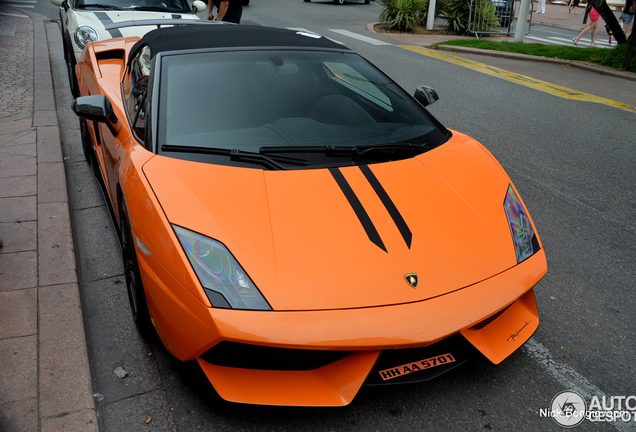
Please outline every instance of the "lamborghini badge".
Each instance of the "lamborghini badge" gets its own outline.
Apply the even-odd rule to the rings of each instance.
[[[413,288],[417,288],[418,282],[418,277],[416,273],[408,273],[404,275],[404,277],[407,283]]]

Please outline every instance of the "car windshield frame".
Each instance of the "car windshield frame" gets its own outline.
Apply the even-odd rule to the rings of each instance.
[[[283,169],[301,169],[366,164],[409,158],[443,144],[452,136],[424,107],[389,77],[357,53],[347,50],[299,47],[234,47],[228,48],[200,49],[158,53],[154,58],[152,109],[154,114],[151,149],[157,154],[175,158],[216,164],[266,169],[280,169],[272,164],[252,162],[268,152],[266,148],[288,146],[290,151],[276,156],[290,159],[307,158],[308,163],[294,163]],[[316,96],[317,101],[309,111],[318,113],[317,118],[302,114],[300,108],[289,108],[293,114],[277,118],[276,109],[282,112],[300,95],[313,101],[311,94],[331,91],[335,88],[361,103],[370,112],[365,112],[340,94]],[[241,95],[234,94],[243,104],[230,100],[232,81],[251,88]],[[346,124],[330,124],[334,116],[329,114],[332,101],[344,115]],[[175,151],[175,146],[227,149],[233,154],[224,155],[222,151]],[[248,65],[252,69],[261,69],[256,84],[240,74]],[[280,92],[295,85],[300,85],[299,93],[283,97]],[[223,130],[218,127],[243,116],[249,119]],[[265,118],[272,115],[275,120],[271,122],[255,120],[259,116]],[[206,98],[205,105],[197,105],[192,99]],[[396,123],[395,118],[407,119],[413,123]],[[243,111],[251,103],[255,105],[248,114]],[[282,108],[276,106],[278,99],[284,99]],[[213,111],[224,120],[216,121]],[[179,78],[161,79],[173,74]],[[209,102],[218,96],[220,103]],[[324,101],[323,105],[326,109],[315,108]],[[275,80],[285,83],[276,87]],[[307,75],[309,70],[319,76]],[[322,88],[326,82],[330,88]]]

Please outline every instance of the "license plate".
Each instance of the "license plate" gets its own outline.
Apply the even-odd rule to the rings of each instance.
[[[387,369],[378,372],[384,382],[385,381],[409,374],[416,372],[451,363],[456,361],[451,353],[444,354],[418,361]]]

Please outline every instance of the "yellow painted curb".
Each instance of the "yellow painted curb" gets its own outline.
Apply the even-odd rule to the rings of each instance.
[[[416,46],[402,45],[399,47],[431,57],[446,61],[471,69],[493,76],[497,77],[564,98],[583,101],[599,103],[626,110],[636,112],[635,108],[627,104],[600,97],[526,76],[499,68],[481,63],[436,50],[428,49]]]

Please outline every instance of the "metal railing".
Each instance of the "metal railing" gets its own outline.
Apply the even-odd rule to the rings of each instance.
[[[515,14],[519,9],[520,0],[471,0],[469,13],[468,26],[468,31],[473,34],[479,39],[481,35],[491,35],[495,34],[513,36],[515,32],[517,21]],[[525,35],[529,33],[532,22],[532,18],[533,8],[531,7],[529,13],[527,29]]]

